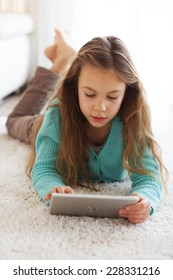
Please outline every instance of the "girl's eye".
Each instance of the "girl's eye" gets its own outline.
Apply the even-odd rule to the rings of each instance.
[[[108,96],[108,98],[112,100],[116,100],[118,97],[119,96],[115,97]]]
[[[95,95],[93,94],[89,94],[85,93],[86,96],[89,97],[93,97]]]

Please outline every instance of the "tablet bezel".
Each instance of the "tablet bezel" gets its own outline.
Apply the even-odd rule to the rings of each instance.
[[[139,201],[137,196],[125,196],[105,195],[81,194],[53,193],[51,198],[50,209],[50,214],[57,215],[83,216],[99,217],[118,218],[119,216],[118,212],[120,208],[124,208],[128,205],[135,204]]]

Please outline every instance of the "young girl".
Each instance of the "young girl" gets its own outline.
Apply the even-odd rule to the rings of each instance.
[[[133,223],[142,223],[153,213],[158,205],[163,185],[163,171],[164,167],[158,151],[158,146],[153,136],[150,121],[150,115],[143,86],[127,49],[121,40],[112,36],[95,38],[85,44],[77,53],[67,44],[60,32],[56,30],[56,43],[45,51],[46,55],[53,61],[53,66],[50,71],[43,68],[38,68],[35,76],[29,84],[24,95],[7,120],[7,128],[10,135],[32,145],[32,150],[27,169],[32,178],[33,186],[43,200],[49,203],[52,192],[65,193],[74,193],[72,186],[77,185],[84,181],[87,186],[95,182],[111,182],[125,180],[128,171],[132,184],[132,195],[138,196],[139,200],[137,204],[120,210],[120,216],[126,218]],[[48,108],[43,116],[39,114],[53,90],[54,93]],[[73,55],[73,60],[61,76],[56,73],[63,71],[64,66]],[[36,126],[35,136],[34,132]]]

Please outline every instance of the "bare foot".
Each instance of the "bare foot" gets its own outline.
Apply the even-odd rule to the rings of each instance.
[[[56,72],[61,72],[64,68],[69,62],[72,57],[76,54],[76,52],[69,44],[65,39],[62,33],[57,29],[55,29],[55,43],[57,47],[56,48],[56,56],[54,57],[54,50],[52,46],[50,57],[54,59],[51,60],[53,61],[53,65],[51,69],[53,72],[58,73]]]
[[[57,45],[56,32],[56,28],[55,30],[54,43],[46,48],[44,51],[45,56],[50,60],[53,62],[57,55]]]
[[[47,58],[53,62],[56,57],[57,53],[57,44],[56,43],[48,47],[44,50],[44,53]]]

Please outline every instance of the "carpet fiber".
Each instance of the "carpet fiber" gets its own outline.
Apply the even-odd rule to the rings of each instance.
[[[27,145],[21,143],[17,140],[12,139],[7,135],[5,127],[5,118],[1,117],[0,122],[0,226],[0,259],[7,259],[87,259],[173,259],[173,192],[172,188],[173,180],[173,163],[171,151],[171,145],[166,145],[165,150],[166,157],[166,162],[169,166],[170,176],[168,184],[168,194],[163,193],[161,202],[154,216],[150,217],[145,223],[137,225],[132,224],[123,219],[117,219],[82,217],[54,216],[49,214],[49,208],[44,205],[35,193],[31,185],[30,179],[25,175],[24,168],[29,148]],[[101,193],[110,194],[127,194],[130,190],[130,184],[128,181],[121,184],[100,185]],[[91,191],[79,188],[75,190],[80,193],[84,192],[87,193]]]

